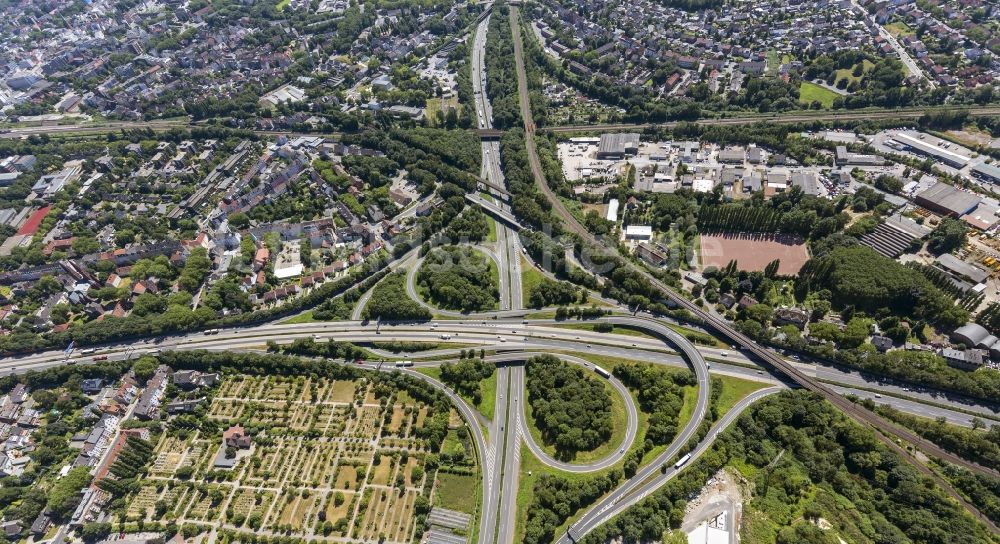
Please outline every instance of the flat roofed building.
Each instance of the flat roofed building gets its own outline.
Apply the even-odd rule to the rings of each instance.
[[[292,103],[304,101],[306,95],[305,91],[299,88],[289,84],[285,84],[261,97],[259,101],[259,106],[267,108],[272,108],[280,103],[287,102]]]
[[[739,164],[743,163],[746,157],[746,150],[742,147],[731,147],[723,149],[719,153],[719,162],[726,163]]]
[[[847,165],[870,166],[875,166],[884,164],[884,159],[876,155],[857,154],[849,151],[845,146],[841,145],[836,147],[835,156],[836,164],[843,166]]]
[[[616,160],[624,158],[627,155],[633,155],[637,154],[641,136],[637,133],[610,133],[601,135],[597,154],[596,158],[604,160]]]
[[[929,156],[956,168],[960,168],[965,166],[969,162],[969,158],[936,145],[924,141],[918,138],[905,133],[898,133],[892,137],[895,141],[911,150],[920,154]]]
[[[989,277],[989,272],[972,264],[957,258],[951,254],[943,254],[936,259],[937,266],[943,270],[962,279],[966,279],[975,283],[981,283]]]
[[[617,221],[619,206],[619,199],[610,199],[607,210],[606,218],[608,221],[615,222]]]
[[[915,196],[915,202],[920,205],[933,211],[956,218],[969,213],[976,209],[981,201],[980,197],[958,189],[946,183],[938,182],[933,186]]]
[[[977,165],[972,168],[972,175],[978,178],[991,183],[1000,183],[1000,167],[990,164],[983,163]]]
[[[647,241],[651,239],[652,233],[652,226],[631,225],[625,228],[625,235],[626,239],[637,240],[643,240]]]

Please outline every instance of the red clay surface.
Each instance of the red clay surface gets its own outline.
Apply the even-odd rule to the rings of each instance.
[[[800,237],[785,235],[769,235],[749,233],[721,233],[723,234],[702,235],[700,241],[701,260],[704,267],[713,266],[723,268],[732,260],[737,260],[738,270],[763,271],[767,264],[776,259],[780,259],[778,274],[791,276],[797,274],[809,257],[806,245]]]
[[[21,227],[17,232],[18,235],[34,235],[42,221],[50,210],[50,206],[45,206],[32,214]]]

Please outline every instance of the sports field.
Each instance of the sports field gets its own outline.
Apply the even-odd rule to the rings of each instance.
[[[809,258],[807,247],[802,239],[794,236],[747,233],[721,233],[701,236],[700,241],[701,262],[704,267],[715,266],[720,268],[724,267],[732,260],[736,260],[740,270],[763,271],[767,264],[776,259],[781,260],[778,271],[779,275],[795,275]]]

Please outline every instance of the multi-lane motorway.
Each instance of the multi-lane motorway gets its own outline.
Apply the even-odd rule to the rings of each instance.
[[[483,519],[480,526],[479,542],[513,542],[515,520],[517,484],[520,467],[520,420],[517,416],[517,404],[522,391],[523,369],[519,367],[501,367],[498,371],[498,384],[494,418],[494,441],[490,452],[496,477],[484,500]],[[496,221],[496,251],[492,254],[497,260],[500,283],[500,311],[523,309],[521,283],[519,245],[517,234],[501,221]],[[492,106],[486,90],[485,49],[490,17],[486,16],[479,24],[474,36],[471,60],[471,72],[478,128],[493,129]],[[500,146],[498,141],[484,140],[482,144],[482,163],[481,176],[495,187],[507,187],[500,165]],[[504,203],[505,194],[493,189],[493,204],[504,212],[509,211],[509,204]]]
[[[918,471],[932,479],[967,510],[994,530],[1000,532],[1000,528],[994,524],[960,493],[923,463],[913,457],[901,444],[911,444],[926,453],[983,474],[998,475],[998,471],[971,463],[922,438],[915,433],[887,422],[876,414],[848,400],[813,377],[807,375],[780,356],[736,330],[725,320],[705,310],[661,281],[644,268],[620,256],[617,247],[603,244],[573,216],[549,186],[541,166],[534,139],[535,127],[532,116],[525,68],[519,9],[511,6],[510,23],[514,46],[519,105],[524,126],[529,165],[537,185],[552,205],[552,209],[567,228],[577,236],[587,250],[618,256],[622,265],[639,274],[675,304],[689,312],[704,324],[732,341],[777,372],[803,387],[818,394],[861,423],[876,428],[875,436],[889,448],[911,462]]]
[[[570,352],[691,368],[698,381],[698,393],[693,416],[661,454],[583,513],[560,543],[581,537],[649,495],[684,468],[669,464],[696,435],[708,413],[712,372],[769,382],[771,386],[749,395],[725,414],[690,452],[694,459],[709,449],[717,436],[753,403],[789,385],[764,373],[774,368],[789,382],[814,390],[852,416],[935,455],[983,473],[996,471],[966,462],[901,429],[890,427],[869,412],[843,399],[844,393],[874,399],[907,412],[968,425],[973,417],[1000,419],[995,407],[941,397],[930,391],[911,391],[903,385],[887,385],[852,372],[789,361],[755,344],[717,317],[698,308],[640,268],[635,268],[668,296],[743,349],[698,348],[662,321],[642,316],[616,316],[603,318],[607,323],[643,331],[647,336],[629,336],[563,328],[552,320],[527,320],[521,285],[522,252],[516,232],[503,222],[497,222],[497,241],[479,246],[498,267],[500,278],[500,311],[469,315],[434,309],[436,314],[449,319],[433,323],[367,323],[358,320],[371,292],[364,294],[353,312],[354,321],[258,326],[224,331],[210,335],[196,333],[101,347],[99,356],[117,360],[169,349],[260,350],[269,339],[283,344],[298,338],[369,343],[385,340],[424,342],[446,341],[483,347],[493,352],[486,360],[498,364],[497,395],[493,417],[487,420],[441,383],[408,367],[399,369],[424,380],[447,393],[469,427],[482,467],[482,497],[478,543],[515,542],[518,480],[523,443],[529,452],[548,465],[567,472],[593,472],[619,464],[636,439],[639,415],[628,389],[613,377],[607,379],[626,406],[625,438],[604,458],[581,464],[554,459],[532,438],[525,412],[525,371],[520,363],[538,353],[553,353],[570,363],[595,369],[592,363]],[[528,102],[517,8],[511,12],[521,110],[525,125],[529,166],[562,221],[586,243],[597,244],[551,192],[545,182],[534,145],[534,127]],[[489,17],[479,23],[472,44],[472,76],[478,129],[492,129],[492,109],[486,91],[484,54]],[[505,187],[498,141],[482,142],[482,171],[493,205],[510,214]],[[68,357],[60,351],[0,360],[0,375],[89,362],[92,358]],[[405,355],[415,367],[436,366],[459,354],[460,348],[446,348]],[[415,251],[393,264],[408,267],[407,294],[424,305],[414,287],[414,275],[421,261]],[[70,127],[34,127],[8,135],[74,132]],[[119,130],[124,128],[173,128],[177,122],[141,127],[122,124],[93,130]],[[386,371],[398,370],[394,365],[363,361],[360,366]],[[596,127],[568,127],[559,130],[592,130]],[[598,128],[637,128],[633,124]],[[889,446],[906,455],[895,443],[887,439]],[[757,367],[755,361],[764,361],[769,367]],[[871,113],[848,114],[873,118]],[[719,122],[746,123],[746,119]]]
[[[690,365],[699,374],[699,402],[693,422],[699,423],[707,408],[708,387],[707,364],[701,353],[720,358],[720,350],[697,349],[672,330],[656,320],[614,316],[605,320],[620,326],[636,327],[659,339],[564,328],[552,320],[496,319],[443,320],[432,323],[382,324],[377,328],[366,322],[326,322],[299,324],[272,324],[224,331],[211,335],[197,333],[167,337],[160,342],[146,341],[102,347],[96,355],[117,359],[171,349],[203,349],[217,351],[261,349],[268,340],[286,343],[302,337],[368,343],[391,339],[425,342],[438,342],[447,335],[451,342],[484,347],[498,354],[486,357],[491,362],[521,361],[536,353],[582,352],[625,360],[646,361],[673,366]],[[453,397],[470,428],[482,462],[484,476],[480,542],[514,542],[517,483],[521,440],[529,440],[527,447],[533,452],[540,447],[532,443],[523,416],[524,391],[523,370],[520,366],[500,366],[497,403],[487,439],[478,424],[481,419],[473,410]],[[696,424],[685,427],[665,453],[638,475],[606,498],[577,524],[579,530],[591,530],[625,506],[604,509],[608,504],[627,505],[653,489],[648,483],[639,485],[674,456],[696,431]],[[37,370],[68,363],[63,352],[49,352],[0,361],[0,373]],[[749,366],[749,361],[737,353],[727,353],[733,364],[711,362],[713,372],[761,380],[770,379]],[[458,356],[458,347],[401,355],[412,360],[417,367],[442,364],[442,355]],[[953,415],[958,412],[888,396],[882,401],[908,412],[907,402],[932,412]],[[593,464],[607,466],[619,460],[622,447],[627,452],[634,435],[630,431],[624,442],[608,459],[598,460]],[[699,447],[705,449],[718,433],[712,431]],[[91,358],[77,357],[69,360],[83,364]],[[586,365],[580,358],[567,356],[568,361]],[[585,465],[571,470],[586,471],[595,467]],[[362,365],[373,368],[380,366],[376,361]],[[729,419],[735,418],[740,410],[734,409]],[[626,404],[632,405],[631,396],[625,396]],[[846,387],[845,392],[859,393]],[[383,370],[393,367],[381,364]]]

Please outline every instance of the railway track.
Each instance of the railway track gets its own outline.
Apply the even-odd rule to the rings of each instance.
[[[621,256],[617,249],[601,243],[575,219],[549,187],[539,160],[534,140],[534,127],[528,93],[518,8],[512,6],[510,18],[511,29],[514,43],[520,110],[524,125],[529,166],[537,184],[566,228],[572,232],[586,245],[602,253],[617,256],[623,265],[642,276],[674,303],[690,312],[704,323],[768,364],[774,369],[806,389],[818,394],[856,420],[873,428],[880,441],[907,460],[923,474],[930,478],[994,532],[1000,533],[1000,528],[985,516],[946,481],[926,465],[915,458],[900,443],[909,443],[928,454],[980,474],[1000,478],[998,471],[968,461],[941,448],[909,431],[889,423],[874,413],[842,397],[813,378],[798,370],[772,351],[765,349],[721,319],[704,310],[642,268]]]
[[[818,121],[846,121],[892,119],[918,119],[928,111],[923,109],[901,109],[897,110],[882,110],[855,112],[808,114],[758,115],[752,115],[724,118],[706,118],[689,122],[701,125],[743,125],[761,122],[774,123],[794,123]],[[554,133],[564,133],[621,130],[639,130],[649,128],[673,128],[685,121],[669,121],[660,123],[615,123],[588,125],[569,125],[545,127],[539,130]],[[970,116],[976,117],[1000,115],[1000,107],[985,107],[981,108],[933,108],[933,111],[968,111]]]

